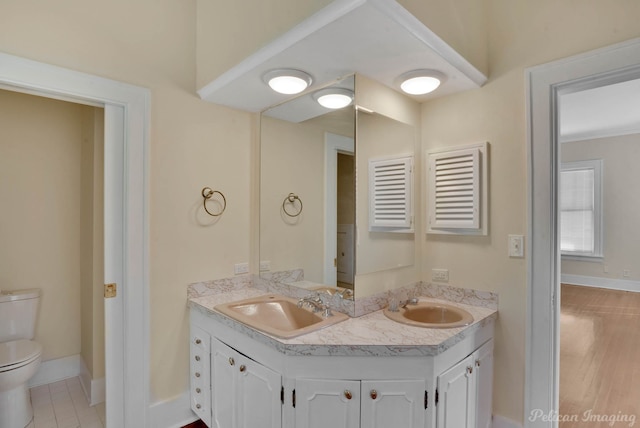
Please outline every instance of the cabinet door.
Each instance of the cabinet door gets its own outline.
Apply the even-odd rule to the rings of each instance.
[[[296,379],[295,395],[296,399],[295,412],[295,428],[360,428],[360,381],[333,380]]]
[[[204,421],[207,426],[211,426],[210,367],[210,338],[209,334],[193,325],[191,329],[190,348],[190,387],[191,409],[196,413],[198,417]]]
[[[425,395],[425,382],[417,380],[403,380],[401,381],[362,381],[361,419],[363,427],[372,428],[387,428],[391,427],[414,428],[425,428],[425,409],[424,405]]]
[[[218,340],[212,339],[211,362],[211,366],[212,424],[211,426],[217,428],[232,428],[237,426],[236,417],[234,413],[234,398],[237,394],[237,387],[234,377],[236,370],[234,370],[237,364],[238,353]]]
[[[281,382],[281,375],[254,361],[242,356],[238,356],[236,365],[237,373],[237,404],[238,428],[281,428],[282,424]]]
[[[437,428],[470,428],[474,427],[475,405],[475,383],[473,374],[474,364],[474,355],[471,355],[466,358],[440,375],[437,379],[438,396],[437,413]]]
[[[492,395],[493,373],[493,339],[481,346],[474,354],[475,358],[476,396],[476,407],[475,426],[478,428],[490,428],[492,421]]]

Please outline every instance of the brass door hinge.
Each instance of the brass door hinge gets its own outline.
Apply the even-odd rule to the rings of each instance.
[[[107,298],[112,298],[116,297],[117,293],[117,284],[115,283],[104,284],[104,297]]]

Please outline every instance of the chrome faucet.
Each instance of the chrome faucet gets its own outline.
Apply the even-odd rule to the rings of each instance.
[[[314,313],[322,311],[323,312],[322,317],[328,317],[333,315],[329,306],[324,303],[318,293],[313,293],[300,299],[297,304],[298,307],[301,308],[306,304],[311,307]]]

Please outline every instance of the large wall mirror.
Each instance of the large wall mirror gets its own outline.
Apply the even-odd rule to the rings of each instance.
[[[415,264],[415,237],[411,227],[371,230],[369,218],[369,164],[371,160],[394,159],[400,157],[413,157],[416,138],[415,127],[367,109],[357,109],[354,101],[344,108],[328,109],[317,103],[318,91],[293,99],[263,112],[261,116],[260,165],[260,275],[264,278],[313,290],[338,291],[346,298],[369,294],[359,289],[359,277]],[[358,95],[356,76],[350,76],[330,86]],[[409,186],[406,197],[413,198],[413,188]]]

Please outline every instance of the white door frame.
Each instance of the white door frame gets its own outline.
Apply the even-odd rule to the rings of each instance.
[[[557,208],[559,163],[558,124],[558,98],[561,94],[628,80],[634,75],[640,73],[640,38],[528,69],[526,70],[527,90],[528,188],[528,226],[527,265],[528,307],[526,337],[525,410],[524,421],[526,427],[557,427],[557,415],[559,403],[559,326],[560,304],[559,298],[560,258]],[[540,417],[534,418],[534,410]]]
[[[334,285],[337,283],[337,271],[334,265],[334,259],[336,258],[337,238],[337,156],[339,152],[354,154],[354,139],[352,138],[326,132],[325,138],[325,221],[324,276],[323,281],[325,284]]]
[[[149,91],[143,88],[6,54],[0,52],[0,87],[11,90],[105,108],[105,283],[118,283],[118,297],[105,300],[106,415],[108,428],[146,427],[148,409],[149,389],[148,238],[147,188],[148,182]]]

